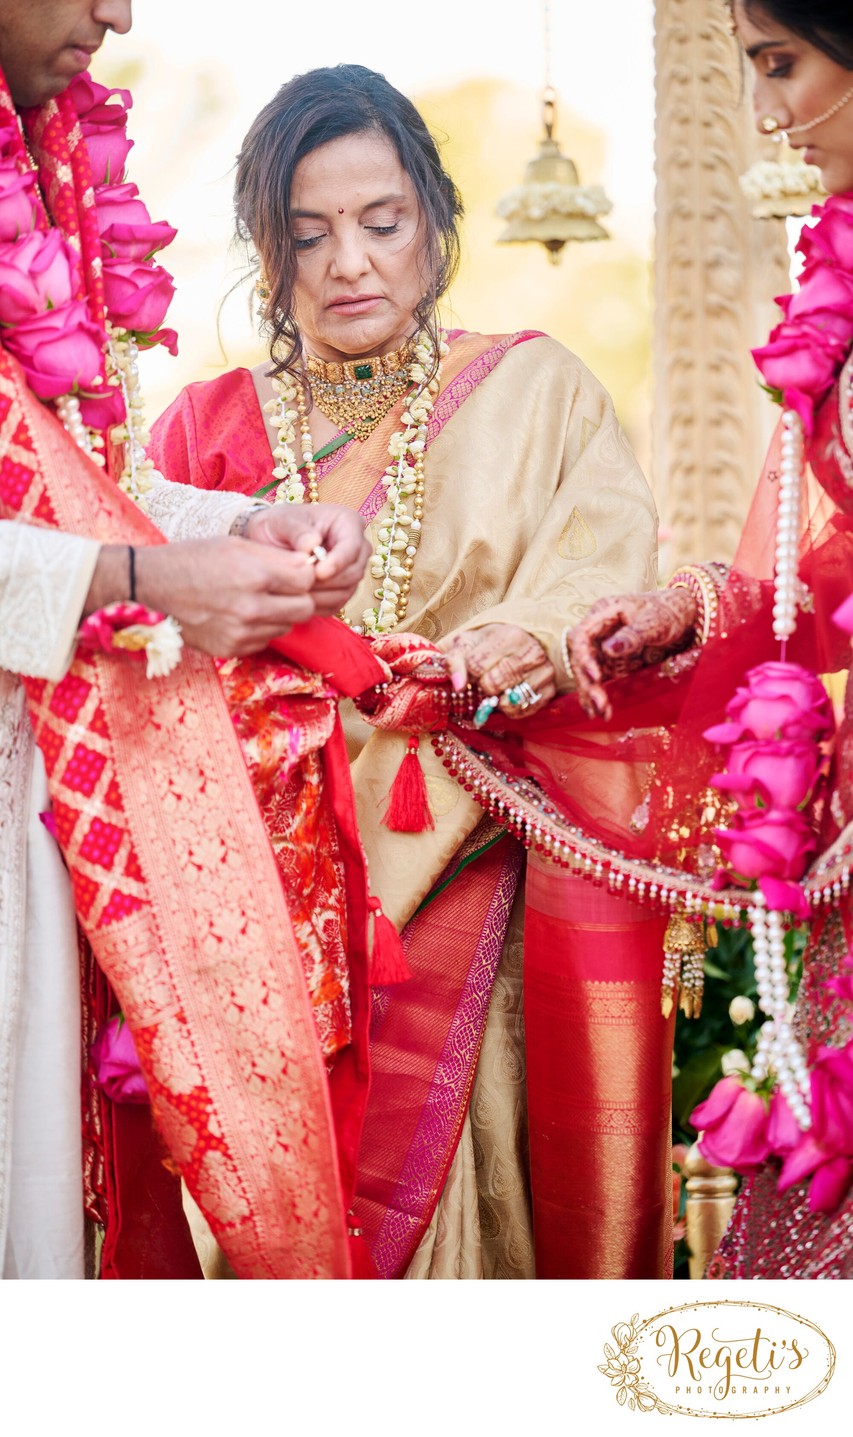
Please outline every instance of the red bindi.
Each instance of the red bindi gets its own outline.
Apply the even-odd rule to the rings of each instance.
[[[344,209],[339,207],[338,211],[339,215],[343,215],[344,213]]]

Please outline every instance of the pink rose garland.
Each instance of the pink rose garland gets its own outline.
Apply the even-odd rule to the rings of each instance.
[[[796,249],[806,259],[797,292],[776,298],[785,318],[771,333],[766,345],[751,352],[766,383],[786,407],[799,413],[807,435],[812,433],[814,412],[836,380],[853,345],[853,198],[849,195],[834,195],[823,205],[812,209],[819,223],[803,230]]]
[[[91,320],[86,305],[75,297],[79,291],[79,257],[57,229],[47,228],[34,173],[21,173],[18,166],[19,139],[13,126],[0,124],[0,325],[3,343],[22,365],[31,389],[43,400],[79,393],[84,420],[102,430],[125,419],[121,390],[99,386],[106,335]],[[159,343],[176,353],[176,335],[161,327],[174,291],[171,275],[151,257],[173,239],[176,232],[169,225],[153,223],[134,186],[120,183],[131,143],[126,136],[127,112],[132,102],[128,91],[107,89],[83,74],[69,86],[92,163],[96,207],[102,239],[106,309],[114,329],[129,335],[143,348]]]
[[[799,665],[770,661],[748,672],[726,709],[727,721],[705,731],[705,738],[728,749],[726,769],[711,778],[712,785],[736,799],[737,811],[728,828],[714,830],[727,866],[718,873],[718,883],[751,886],[756,880],[770,909],[789,910],[798,918],[808,917],[808,905],[796,881],[802,877],[818,844],[808,813],[828,764],[823,746],[833,733],[834,723],[829,699],[820,679]]]
[[[824,748],[834,731],[831,707],[819,678],[796,665],[770,662],[750,671],[727,708],[727,721],[706,731],[705,738],[728,749],[726,768],[711,781],[735,799],[738,809],[729,828],[715,830],[727,867],[718,874],[719,884],[759,885],[769,910],[789,911],[798,919],[810,913],[799,883],[817,843],[808,815],[828,765]],[[809,1127],[798,1120],[784,1091],[785,1077],[758,1060],[751,1076],[726,1076],[691,1114],[703,1155],[712,1163],[748,1174],[772,1155],[780,1161],[779,1194],[808,1179],[808,1206],[814,1212],[834,1212],[853,1183],[853,1040],[840,1049],[821,1047],[807,1069]],[[778,298],[784,318],[753,357],[774,397],[799,415],[806,435],[813,431],[814,413],[839,376],[853,344],[853,197],[838,194],[813,211],[819,223],[803,231],[797,247],[806,262],[797,292]],[[847,956],[844,973],[827,984],[841,1000],[853,1004],[853,956]],[[853,633],[853,595],[833,615],[839,626]]]

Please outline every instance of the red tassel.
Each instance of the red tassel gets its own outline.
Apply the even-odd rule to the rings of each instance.
[[[356,1280],[374,1280],[378,1278],[378,1274],[372,1259],[369,1247],[360,1229],[351,1227],[348,1230],[349,1251],[351,1268],[351,1279]]]
[[[389,794],[388,806],[383,822],[391,831],[415,833],[434,828],[434,822],[429,806],[425,781],[418,755],[419,737],[413,734],[408,740],[407,749]]]
[[[368,906],[373,915],[373,934],[369,970],[369,981],[372,986],[380,986],[409,980],[412,975],[407,963],[400,938],[395,927],[383,912],[379,899],[370,896]]]

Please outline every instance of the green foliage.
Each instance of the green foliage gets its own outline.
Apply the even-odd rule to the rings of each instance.
[[[758,1031],[765,1019],[758,1006],[751,938],[745,929],[720,928],[718,946],[708,951],[704,965],[705,985],[702,1013],[699,1019],[687,1019],[679,1012],[675,1032],[673,1093],[673,1142],[690,1144],[696,1139],[696,1131],[690,1122],[690,1114],[723,1075],[722,1058],[733,1049],[742,1052],[750,1062],[754,1055]],[[799,983],[805,935],[802,929],[791,929],[786,936],[786,950],[792,997]],[[755,1006],[755,1015],[749,1023],[734,1024],[729,1012],[731,1001],[738,996],[748,997]]]

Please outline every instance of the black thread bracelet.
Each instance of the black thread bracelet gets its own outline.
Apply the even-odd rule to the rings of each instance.
[[[135,550],[133,546],[128,546],[129,584],[129,602],[136,603],[135,561]]]

